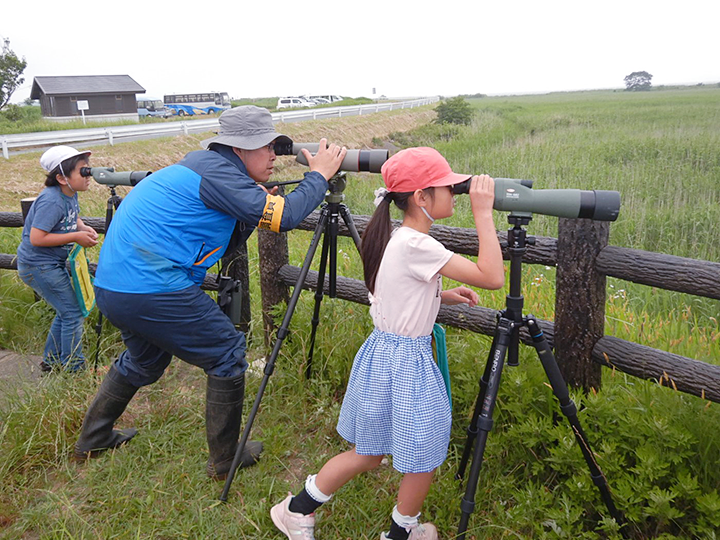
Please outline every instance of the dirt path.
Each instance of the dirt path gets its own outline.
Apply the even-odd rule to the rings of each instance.
[[[0,380],[6,381],[19,378],[23,380],[34,380],[40,378],[40,373],[39,364],[41,360],[41,356],[19,354],[12,351],[0,350]]]

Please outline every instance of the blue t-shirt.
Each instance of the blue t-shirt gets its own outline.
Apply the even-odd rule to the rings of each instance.
[[[64,263],[74,245],[72,242],[63,245],[50,247],[40,247],[32,245],[30,241],[30,232],[33,227],[49,233],[58,234],[65,234],[77,231],[77,222],[79,215],[79,206],[77,193],[70,197],[63,194],[60,186],[51,186],[44,189],[32,204],[25,221],[22,236],[22,240],[17,250],[18,262],[28,265],[39,265],[53,263]]]

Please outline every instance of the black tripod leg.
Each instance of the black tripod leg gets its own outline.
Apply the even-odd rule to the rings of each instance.
[[[323,241],[323,246],[321,252],[321,258],[318,273],[318,277],[315,295],[314,294],[315,301],[313,315],[311,322],[311,334],[309,344],[309,351],[306,369],[306,378],[309,379],[311,377],[313,356],[316,334],[319,323],[320,306],[324,295],[324,284],[327,265],[327,258],[331,243],[328,238],[328,232],[326,231]]]
[[[545,337],[537,322],[532,316],[527,316],[526,323],[531,337],[552,389],[560,404],[561,410],[568,420],[572,428],[585,460],[589,468],[593,482],[597,487],[610,514],[620,526],[625,537],[625,521],[621,512],[615,507],[606,478],[598,466],[588,441],[577,416],[577,407],[570,397],[568,389],[555,358]]]
[[[458,532],[457,539],[464,540],[470,514],[474,511],[476,490],[488,435],[493,425],[492,417],[498,393],[503,366],[511,338],[514,323],[508,319],[500,318],[494,339],[495,346],[490,353],[490,363],[485,394],[476,423],[477,437],[473,458],[465,493],[461,502],[461,517]]]
[[[467,436],[461,460],[456,475],[456,480],[462,480],[465,474],[465,470],[472,450],[474,441],[477,435],[478,431],[476,419],[479,418],[482,404],[484,400],[488,384],[488,381],[491,369],[493,356],[496,345],[497,323],[496,328],[492,343],[489,352],[484,372],[479,382],[479,389],[473,413],[469,424],[467,428]]]
[[[361,239],[357,229],[355,225],[351,215],[346,205],[341,204],[339,208],[339,212],[345,223],[349,231],[357,249],[360,250]]]
[[[262,381],[252,408],[247,420],[224,486],[220,499],[225,502],[236,471],[240,463],[256,415],[263,395],[270,377],[274,370],[276,360],[283,342],[289,331],[289,325],[296,306],[315,253],[327,221],[327,209],[323,206],[311,242],[310,246],[301,269],[281,325],[277,333],[277,337],[271,354],[266,364]]]
[[[358,250],[360,245],[360,237],[346,205],[331,203],[328,205],[329,213],[324,239],[315,298],[315,305],[313,317],[308,359],[306,370],[306,379],[311,377],[314,352],[314,346],[316,339],[316,333],[319,322],[320,307],[324,294],[324,280],[326,273],[326,263],[329,256],[329,297],[336,298],[337,254],[338,220],[337,216],[339,212],[347,226]]]

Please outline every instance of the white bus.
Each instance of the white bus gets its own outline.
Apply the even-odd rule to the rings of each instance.
[[[164,96],[164,103],[166,107],[174,111],[178,116],[201,114],[208,114],[221,112],[231,107],[229,96],[227,92],[211,92],[206,93],[172,94]]]

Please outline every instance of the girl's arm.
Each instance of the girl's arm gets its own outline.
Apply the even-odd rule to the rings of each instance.
[[[468,285],[490,289],[498,289],[504,286],[504,268],[501,248],[498,241],[492,214],[492,208],[494,201],[494,180],[486,175],[473,177],[470,190],[471,203],[479,242],[478,256],[476,263],[460,255],[454,254],[451,258],[440,270],[441,275]]]
[[[78,231],[70,233],[52,233],[33,227],[31,229],[29,238],[32,245],[38,247],[55,247],[71,243],[77,243],[84,247],[91,247],[97,244],[97,233],[94,234],[95,239],[89,231]]]

